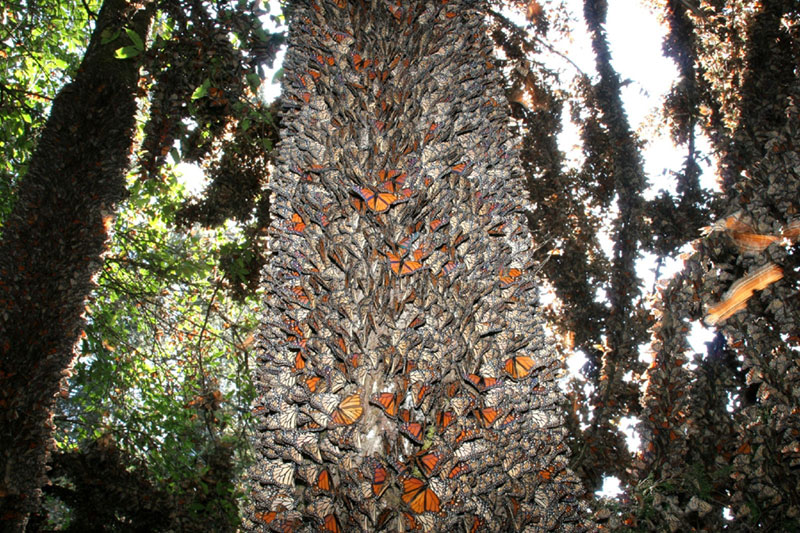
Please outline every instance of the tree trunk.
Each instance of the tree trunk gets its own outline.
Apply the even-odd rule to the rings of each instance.
[[[154,10],[121,0],[105,0],[84,59],[75,80],[59,92],[26,176],[21,181],[17,203],[3,230],[3,239],[0,245],[0,451],[0,522],[3,530],[24,530],[28,515],[37,508],[45,475],[45,463],[52,444],[51,408],[73,361],[75,344],[82,331],[84,302],[92,287],[92,279],[100,265],[112,212],[125,193],[125,178],[133,138],[138,65],[137,59],[118,60],[114,56],[115,49],[131,44],[123,29],[128,28],[144,37]],[[121,31],[121,37],[105,44],[103,39]]]
[[[496,69],[479,2],[306,2],[296,3],[285,63],[283,137],[275,180],[270,264],[265,273],[266,312],[258,346],[258,462],[251,472],[253,504],[246,511],[245,530],[292,527],[302,530],[352,531],[581,530],[580,486],[567,467],[565,434],[558,404],[563,399],[553,383],[561,365],[544,336],[535,292],[532,244],[524,214],[527,207],[516,146],[507,129],[508,114],[501,75]]]

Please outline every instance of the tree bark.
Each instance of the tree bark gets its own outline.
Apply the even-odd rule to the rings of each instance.
[[[580,485],[567,467],[567,448],[554,377],[561,365],[544,336],[533,281],[532,241],[527,229],[525,196],[516,144],[508,129],[508,106],[485,27],[482,2],[318,2],[296,2],[284,70],[284,124],[273,188],[272,259],[265,272],[267,310],[258,345],[257,464],[251,471],[253,504],[246,510],[245,529],[284,528],[337,531],[581,530]]]
[[[0,444],[0,529],[11,531],[24,530],[29,514],[37,508],[45,478],[45,464],[53,443],[51,412],[55,395],[65,393],[63,381],[68,377],[84,322],[83,307],[99,268],[113,210],[125,194],[125,178],[133,141],[138,59],[115,59],[115,49],[131,44],[123,29],[131,29],[142,37],[146,35],[154,9],[124,0],[105,0],[85,56],[75,80],[63,88],[55,100],[27,174],[21,181],[17,203],[4,228],[0,248]],[[121,32],[119,38],[103,43],[116,32]]]

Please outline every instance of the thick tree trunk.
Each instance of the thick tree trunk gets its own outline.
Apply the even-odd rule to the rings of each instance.
[[[259,343],[258,463],[251,472],[253,504],[247,511],[246,530],[287,527],[305,531],[432,531],[579,530],[579,483],[567,468],[565,436],[554,379],[560,364],[544,337],[533,283],[532,245],[524,214],[526,202],[515,141],[509,135],[507,105],[478,2],[375,2],[296,2],[285,64],[283,137],[273,189],[272,260],[265,274],[267,314]]]
[[[22,179],[17,203],[4,228],[0,245],[0,529],[12,531],[24,529],[29,513],[36,509],[45,477],[45,463],[52,444],[51,408],[72,363],[75,344],[82,330],[84,302],[92,287],[92,278],[100,266],[110,218],[116,204],[123,198],[133,136],[138,65],[135,59],[121,60],[114,58],[114,50],[130,43],[123,29],[128,27],[141,36],[146,35],[153,9],[138,9],[142,4],[119,0],[105,0],[85,57],[74,82],[64,87],[55,101],[27,175]],[[121,30],[121,37],[104,44],[103,39]]]

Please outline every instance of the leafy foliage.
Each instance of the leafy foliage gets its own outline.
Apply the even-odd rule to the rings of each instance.
[[[25,174],[39,131],[47,117],[52,100],[63,85],[74,75],[88,42],[91,27],[90,22],[95,16],[91,10],[99,8],[100,0],[92,0],[87,2],[51,0],[22,0],[6,3],[0,10],[0,225],[8,214],[12,205],[18,179]]]

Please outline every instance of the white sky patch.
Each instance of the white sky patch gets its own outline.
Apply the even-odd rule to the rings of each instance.
[[[182,162],[176,166],[177,176],[178,182],[182,184],[190,195],[197,196],[204,190],[209,181],[202,169],[196,164]]]
[[[623,492],[621,488],[620,480],[613,476],[608,476],[603,479],[603,484],[601,489],[595,493],[597,497],[601,497],[614,498],[618,496]]]
[[[687,336],[688,341],[693,351],[697,353],[704,354],[707,352],[706,343],[712,342],[716,334],[716,330],[707,328],[699,320],[690,323],[690,330]]]
[[[620,429],[626,437],[626,443],[629,449],[634,452],[639,450],[641,447],[641,438],[636,430],[636,426],[640,421],[635,417],[624,417],[620,420],[619,425]]]

